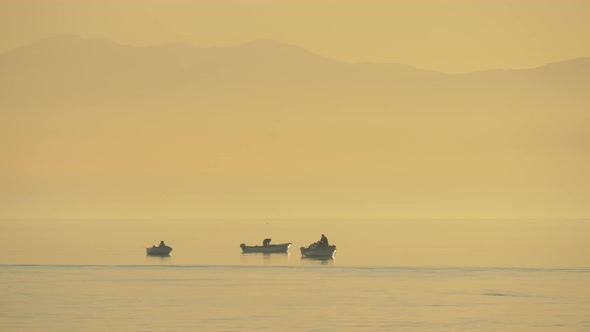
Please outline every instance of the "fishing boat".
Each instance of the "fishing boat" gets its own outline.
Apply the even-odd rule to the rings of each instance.
[[[306,247],[301,247],[300,249],[303,257],[320,258],[329,258],[334,256],[336,252],[336,245],[327,245],[318,243],[314,243]]]
[[[161,241],[158,247],[154,245],[154,246],[146,248],[146,252],[148,256],[169,256],[171,251],[172,251],[172,248],[166,245],[165,245],[164,241]]]
[[[262,246],[257,245],[253,246],[249,246],[244,243],[240,244],[241,250],[242,248],[243,253],[286,253],[291,245],[291,243],[270,244],[271,239],[265,239]]]

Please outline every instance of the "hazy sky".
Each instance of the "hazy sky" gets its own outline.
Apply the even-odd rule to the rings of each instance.
[[[590,56],[590,1],[545,0],[479,1],[341,1],[331,0],[98,1],[0,0],[0,53],[0,67],[0,205],[0,218],[98,218],[102,217],[143,218],[325,217],[329,218],[454,217],[476,218],[588,217],[590,188],[589,80],[590,59],[581,59],[527,71],[485,72],[460,75],[425,72],[401,66],[354,65],[326,60],[315,53],[339,60],[399,63],[451,73],[501,68],[530,68],[561,60]],[[166,47],[136,47],[181,42],[197,47],[233,46],[260,39],[271,39],[303,47],[312,53],[271,41],[205,51],[174,45]],[[83,36],[55,38],[27,47],[20,47],[51,36],[66,34]]]
[[[400,1],[356,0],[224,0],[183,1],[145,0],[138,1],[110,0],[0,0],[0,51],[17,47],[55,34],[75,34],[87,37],[98,37],[133,45],[148,45],[172,42],[185,42],[197,47],[228,46],[259,39],[274,39],[304,47],[316,53],[347,61],[387,62],[408,64],[422,68],[448,72],[461,72],[499,68],[524,68],[567,59],[590,56],[590,1],[578,0],[404,0]]]

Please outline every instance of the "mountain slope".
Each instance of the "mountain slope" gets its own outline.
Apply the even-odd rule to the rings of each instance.
[[[64,36],[41,41],[33,45],[0,54],[0,98],[5,103],[24,106],[28,104],[49,105],[102,102],[141,95],[161,94],[177,89],[209,90],[214,89],[259,89],[283,87],[289,95],[289,89],[304,91],[292,91],[296,95],[302,92],[316,95],[317,89],[340,90],[348,97],[355,94],[381,98],[391,95],[407,98],[420,99],[429,98],[436,102],[473,93],[485,97],[488,93],[495,98],[504,93],[542,89],[580,93],[588,85],[590,69],[589,59],[580,59],[528,70],[483,72],[460,75],[447,75],[419,70],[401,65],[347,64],[316,56],[299,48],[272,41],[258,41],[232,48],[196,49],[183,45],[171,45],[143,48],[119,45],[103,40]],[[190,90],[183,93],[190,95]]]
[[[455,75],[420,70],[402,65],[337,62],[276,41],[259,41],[228,48],[199,49],[179,44],[150,47],[132,47],[99,40],[68,36],[53,38],[0,54],[0,150],[4,159],[0,167],[0,207],[8,216],[29,215],[31,210],[42,215],[95,215],[99,210],[134,215],[157,213],[179,216],[214,215],[292,216],[302,214],[334,216],[360,215],[381,216],[579,216],[590,212],[581,198],[590,195],[590,148],[589,113],[590,59],[578,59],[526,70],[498,70]]]

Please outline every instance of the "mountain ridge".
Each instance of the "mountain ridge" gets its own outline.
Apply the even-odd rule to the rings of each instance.
[[[198,49],[179,44],[143,48],[72,38],[0,54],[0,150],[4,159],[0,166],[0,180],[4,181],[7,207],[20,203],[25,216],[32,207],[42,215],[62,211],[127,211],[130,204],[144,215],[166,211],[250,211],[251,207],[272,213],[273,205],[289,204],[289,210],[335,211],[344,216],[349,206],[371,216],[386,213],[448,215],[458,211],[463,216],[498,211],[505,215],[586,215],[590,178],[589,88],[588,60],[583,59],[530,70],[497,71],[455,75],[426,71],[395,65],[343,63],[316,56],[304,50],[267,41],[226,48]]]
[[[268,51],[272,54],[294,54],[303,55],[342,64],[391,67],[398,66],[404,68],[410,68],[415,70],[455,76],[477,74],[477,73],[500,72],[525,71],[537,70],[545,68],[569,66],[577,64],[581,64],[585,66],[590,66],[590,57],[579,57],[551,62],[542,65],[524,68],[492,68],[484,70],[463,72],[461,73],[448,73],[430,69],[424,69],[408,64],[384,62],[365,61],[355,62],[347,62],[314,53],[302,47],[292,44],[283,42],[273,39],[258,39],[235,45],[220,47],[195,47],[183,42],[174,42],[145,46],[138,46],[120,43],[101,38],[90,38],[77,35],[58,35],[38,40],[25,45],[1,52],[0,57],[33,49],[60,46],[95,46],[106,46],[113,48],[141,51],[139,50],[148,51],[168,49],[176,51],[195,52],[230,51],[243,50],[256,52],[258,55],[262,51]]]
[[[511,96],[511,102],[533,104],[544,98],[562,99],[565,94],[580,100],[587,98],[586,88],[590,85],[590,58],[581,58],[523,70],[494,70],[461,74],[448,74],[397,64],[347,63],[316,55],[302,48],[272,40],[259,40],[231,47],[211,48],[196,48],[180,43],[143,47],[128,46],[97,38],[86,38],[68,35],[45,39],[31,45],[0,54],[0,106],[20,108],[90,104],[118,102],[125,99],[166,100],[173,98],[185,101],[189,104],[212,98],[217,102],[229,97],[249,103],[256,99],[296,105],[303,103],[327,104],[326,109],[377,104],[380,109],[386,104],[408,103],[429,108],[452,103],[460,107],[500,101],[507,98],[501,95]]]

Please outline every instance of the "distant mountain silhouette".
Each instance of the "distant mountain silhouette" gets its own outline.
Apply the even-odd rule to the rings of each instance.
[[[460,74],[446,74],[399,64],[347,63],[319,56],[298,47],[268,40],[221,48],[194,48],[180,43],[141,48],[100,40],[61,35],[0,54],[0,129],[8,163],[0,166],[1,173],[26,188],[39,188],[50,196],[54,187],[69,193],[85,180],[94,192],[116,192],[122,181],[142,195],[153,190],[145,186],[147,182],[164,192],[200,188],[205,191],[225,190],[234,193],[257,188],[247,201],[267,209],[266,200],[277,197],[322,208],[332,202],[334,210],[343,208],[341,201],[353,203],[360,199],[367,206],[387,207],[390,198],[410,210],[425,205],[444,211],[472,206],[480,210],[505,201],[524,207],[533,199],[536,207],[549,208],[544,202],[559,202],[559,209],[579,208],[578,197],[587,197],[590,165],[590,132],[587,127],[590,101],[590,58],[575,59],[524,70],[493,70]],[[43,181],[28,176],[36,166]],[[203,209],[227,203],[214,201],[201,205]],[[245,204],[240,196],[231,196],[234,204]]]
[[[60,36],[39,41],[31,45],[0,54],[0,102],[15,106],[56,105],[95,102],[103,102],[144,95],[149,98],[175,90],[191,94],[190,89],[223,89],[225,93],[238,89],[284,88],[286,93],[293,92],[295,97],[305,97],[306,92],[316,96],[316,89],[327,89],[345,99],[353,94],[385,97],[402,94],[404,98],[414,97],[422,100],[432,98],[438,103],[438,97],[456,95],[463,97],[469,93],[498,97],[508,92],[533,92],[537,89],[578,93],[590,83],[590,58],[577,59],[525,70],[495,70],[457,75],[451,75],[421,70],[405,65],[354,63],[345,63],[318,56],[298,47],[271,40],[256,41],[234,47],[200,49],[181,44],[173,44],[150,47],[135,47],[122,45],[99,39],[90,39],[73,36]]]

